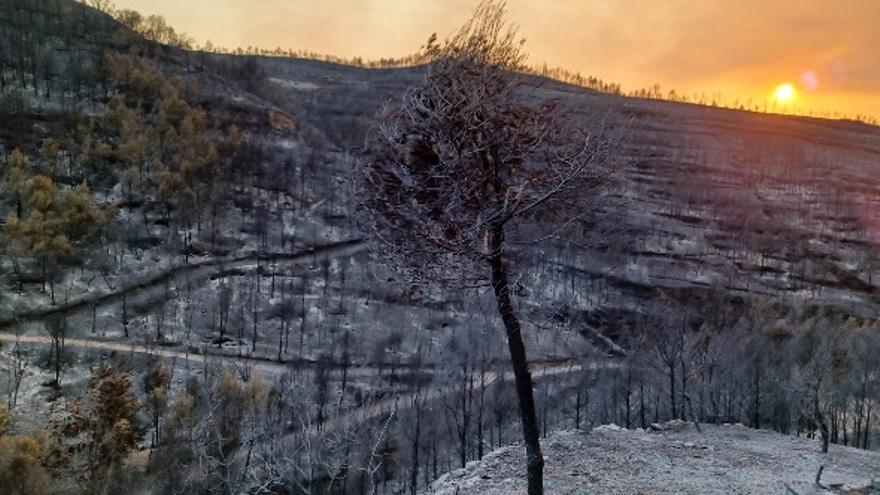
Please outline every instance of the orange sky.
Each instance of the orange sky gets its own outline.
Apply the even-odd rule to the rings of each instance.
[[[721,92],[725,103],[752,101],[752,105],[773,105],[772,92],[782,82],[791,82],[798,90],[797,109],[837,111],[851,115],[864,114],[880,117],[880,30],[876,26],[879,5],[873,0],[540,0],[509,0],[510,19],[520,26],[532,64],[559,66],[623,84],[625,91],[659,83],[665,93],[671,87],[684,94]],[[164,15],[171,24],[202,43],[209,38],[214,44],[227,47],[250,46],[294,48],[344,56],[383,57],[414,53],[432,31],[445,36],[466,20],[477,0],[158,0],[117,0],[117,7]]]

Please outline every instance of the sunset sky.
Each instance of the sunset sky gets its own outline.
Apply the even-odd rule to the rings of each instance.
[[[877,0],[667,0],[509,0],[509,16],[526,38],[531,63],[562,67],[622,84],[625,91],[659,84],[664,93],[672,88],[685,95],[721,93],[728,106],[737,101],[773,107],[775,90],[782,84],[790,83],[796,91],[792,104],[800,110],[837,111],[851,115],[864,114],[880,117],[880,31],[877,27]],[[193,37],[200,44],[210,39],[214,44],[229,48],[250,46],[291,48],[350,57],[376,58],[405,55],[416,51],[432,31],[445,37],[468,18],[477,0],[165,0],[117,0],[117,6],[165,16],[171,25]]]

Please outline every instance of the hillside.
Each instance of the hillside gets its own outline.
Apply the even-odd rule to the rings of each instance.
[[[852,315],[864,319],[876,313],[876,209],[880,193],[873,181],[880,158],[880,130],[860,124],[786,117],[617,97],[538,79],[530,98],[558,98],[570,111],[570,118],[588,128],[604,115],[628,130],[627,162],[613,186],[597,197],[578,199],[562,217],[571,218],[564,232],[518,253],[518,269],[531,291],[526,301],[541,301],[528,309],[539,320],[545,307],[557,307],[558,324],[602,344],[607,336],[627,349],[640,320],[670,299],[695,312],[709,300],[730,306],[735,313],[755,299],[768,299],[785,308],[796,304],[804,314]],[[96,194],[122,207],[108,237],[122,238],[135,255],[134,263],[117,263],[81,273],[80,280],[106,277],[106,287],[134,286],[157,276],[166,278],[186,251],[214,265],[258,254],[264,258],[361,238],[354,227],[348,189],[348,171],[378,109],[420,78],[423,69],[359,69],[305,60],[189,54],[160,50],[158,69],[200,88],[192,103],[205,109],[221,133],[235,125],[241,132],[247,147],[234,158],[224,157],[229,173],[217,176],[220,197],[205,215],[210,215],[210,229],[202,229],[200,212],[197,233],[168,213],[186,205],[159,201],[159,177],[141,182],[141,190],[122,197],[125,182]],[[324,279],[344,268],[346,289],[378,302],[404,298],[407,288],[379,287],[365,282],[374,275],[333,264],[317,274]],[[28,296],[0,299],[0,321],[49,310],[40,290]],[[67,278],[59,284],[64,301],[84,301],[113,291]],[[234,78],[251,64],[257,64],[258,83]],[[431,295],[442,307],[457,307],[455,295]],[[33,136],[35,156],[44,136]],[[522,241],[539,234],[526,228]],[[363,266],[367,258],[355,257],[353,266]],[[7,154],[20,143],[5,143]],[[332,316],[318,313],[318,322]],[[272,212],[258,219],[255,212]],[[95,102],[98,114],[105,103]],[[126,260],[121,249],[115,259]],[[149,229],[137,225],[144,218]]]
[[[814,441],[746,428],[741,425],[703,425],[699,434],[690,423],[666,423],[661,431],[626,430],[612,425],[595,428],[592,432],[564,431],[555,434],[544,441],[546,466],[545,490],[548,495],[579,494],[635,495],[640,494],[722,495],[727,494],[783,495],[832,493],[871,494],[880,493],[880,482],[875,481],[880,475],[880,455],[843,447],[833,448],[827,455],[817,454]],[[435,495],[515,495],[526,492],[520,467],[523,462],[521,448],[506,447],[488,454],[483,460],[441,477],[424,493]],[[819,466],[824,466],[820,480],[825,489],[817,489],[813,484]]]
[[[546,80],[537,82],[532,97],[559,99],[570,111],[570,118],[586,127],[606,114],[629,130],[628,163],[612,193],[581,205],[594,211],[571,211],[581,222],[565,236],[572,257],[544,245],[543,252],[525,254],[524,263],[543,258],[545,266],[534,269],[580,279],[573,283],[603,294],[598,300],[580,301],[580,309],[589,312],[627,312],[634,299],[652,298],[661,290],[678,299],[696,301],[717,290],[726,297],[769,296],[787,300],[809,299],[811,306],[834,306],[865,317],[875,312],[876,228],[871,212],[877,207],[878,191],[871,179],[880,165],[880,130],[863,124],[767,115],[689,105],[614,97]],[[340,67],[318,62],[272,59],[264,62],[267,78],[262,92],[274,100],[302,109],[333,143],[343,150],[358,150],[378,108],[418,79],[419,70],[369,70]],[[551,289],[539,294],[541,298],[553,296]]]
[[[663,326],[671,311],[687,314],[691,328],[731,329],[743,325],[741,315],[759,313],[752,320],[788,319],[793,326],[807,319],[832,320],[829,326],[838,327],[851,316],[856,325],[870,327],[877,311],[878,227],[874,214],[880,195],[874,176],[880,166],[880,129],[859,123],[770,115],[691,105],[617,97],[538,78],[528,98],[554,98],[569,110],[569,118],[588,129],[603,119],[627,129],[626,166],[602,195],[573,199],[569,212],[554,211],[520,233],[517,269],[530,293],[520,301],[532,321],[552,320],[552,327],[581,334],[590,346],[618,355],[638,345],[635,341],[647,326]],[[418,80],[424,69],[368,70],[303,60],[263,59],[266,81],[257,91],[270,100],[302,115],[325,135],[330,149],[358,154],[376,111]],[[547,239],[541,222],[557,222],[568,219],[567,228]]]

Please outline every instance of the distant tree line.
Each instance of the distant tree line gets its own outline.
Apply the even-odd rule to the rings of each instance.
[[[810,311],[784,310],[772,302],[757,300],[743,306],[735,303],[718,306],[715,314],[699,317],[679,304],[669,301],[659,303],[677,317],[641,319],[637,346],[617,377],[608,383],[614,404],[602,422],[614,421],[628,428],[648,428],[652,422],[674,418],[709,423],[741,423],[756,428],[766,428],[785,434],[804,435],[817,439],[823,452],[833,443],[869,449],[876,433],[877,404],[880,400],[880,378],[875,374],[880,367],[880,327],[876,321],[849,317],[830,308]]]
[[[117,10],[109,0],[80,0],[90,5],[112,15],[121,23],[136,33],[151,41],[184,49],[211,53],[253,57],[257,56],[299,58],[372,69],[413,67],[432,62],[429,53],[431,44],[437,40],[433,34],[419,52],[397,58],[392,57],[369,60],[359,56],[348,58],[299,49],[287,48],[238,47],[231,49],[215,45],[209,40],[200,45],[183,33],[176,32],[162,16],[152,15],[145,17],[134,10]],[[857,114],[853,116],[835,111],[799,110],[795,108],[781,107],[772,100],[756,101],[752,98],[744,99],[737,98],[732,102],[726,101],[720,91],[709,94],[701,92],[690,95],[673,89],[663,92],[659,84],[625,92],[621,83],[605,81],[595,76],[584,76],[579,72],[557,67],[550,67],[545,63],[538,66],[523,69],[527,72],[593,90],[614,95],[717,107],[761,113],[782,113],[828,119],[850,119],[871,125],[880,124],[876,116]]]

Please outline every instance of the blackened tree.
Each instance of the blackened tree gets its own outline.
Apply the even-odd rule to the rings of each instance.
[[[439,46],[430,40],[426,51],[431,59],[424,79],[406,92],[401,102],[383,111],[377,131],[371,137],[356,174],[359,223],[374,241],[375,251],[410,282],[452,287],[490,284],[505,328],[515,379],[527,455],[529,495],[543,493],[543,465],[530,371],[510,283],[510,234],[546,224],[548,219],[558,220],[560,215],[548,213],[548,208],[585,195],[613,169],[610,158],[618,140],[602,122],[589,122],[590,133],[570,128],[562,108],[554,101],[540,98],[540,91],[524,73],[526,57],[517,30],[507,25],[504,1],[488,0],[478,6],[472,19],[456,34]]]

